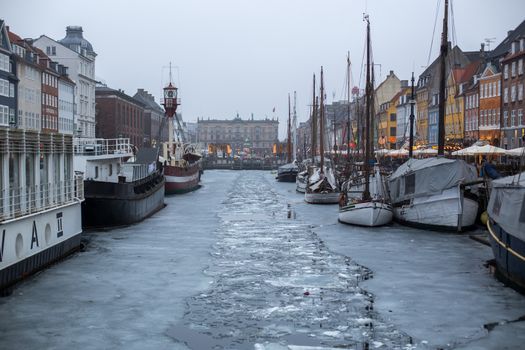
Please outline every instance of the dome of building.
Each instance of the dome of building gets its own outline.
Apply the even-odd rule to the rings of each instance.
[[[84,49],[88,53],[94,54],[93,48],[91,44],[87,40],[83,38],[83,31],[81,26],[68,26],[66,29],[66,37],[58,41],[63,45],[75,51],[81,53]]]

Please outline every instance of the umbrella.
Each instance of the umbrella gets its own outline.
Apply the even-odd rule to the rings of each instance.
[[[419,155],[435,155],[439,152],[437,150],[430,148],[426,148],[428,149],[419,149],[414,151],[414,154]]]
[[[374,153],[377,155],[389,155],[391,151],[388,149],[379,149],[374,151]]]
[[[409,153],[409,151],[405,149],[400,149],[398,150],[394,150],[389,153],[390,156],[407,156]]]
[[[457,156],[467,156],[486,155],[490,154],[497,155],[506,155],[506,150],[502,148],[497,147],[487,144],[481,146],[477,144],[473,144],[475,145],[453,152],[452,151],[452,155]]]
[[[510,156],[515,156],[519,157],[524,155],[525,153],[525,147],[520,147],[522,148],[517,148],[509,150],[506,151],[506,154]]]

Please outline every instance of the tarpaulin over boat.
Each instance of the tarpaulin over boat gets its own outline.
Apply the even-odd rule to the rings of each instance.
[[[326,190],[330,190],[332,191],[337,189],[335,178],[331,168],[324,167],[324,172],[325,173],[321,174],[320,169],[315,169],[313,174],[309,178],[309,189],[314,192],[318,192]]]
[[[490,217],[496,221],[505,231],[522,239],[525,239],[525,171],[519,175],[510,176],[492,181],[493,186],[487,211]]]
[[[395,203],[418,196],[425,196],[433,194],[439,194],[444,190],[457,186],[462,183],[474,181],[477,179],[477,171],[475,167],[466,163],[465,161],[456,159],[437,158],[432,158],[423,159],[410,159],[399,167],[389,178],[389,186],[392,203]]]

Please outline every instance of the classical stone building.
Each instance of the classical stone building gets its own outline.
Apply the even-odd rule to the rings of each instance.
[[[74,120],[75,126],[75,132],[77,136],[91,138],[95,137],[95,88],[96,84],[95,75],[95,59],[97,55],[93,50],[92,46],[82,35],[82,27],[76,26],[68,26],[66,29],[66,37],[58,41],[43,35],[34,41],[34,46],[40,49],[53,60],[64,66],[69,67],[69,78],[76,84],[75,93],[75,100],[76,108]]]
[[[234,119],[229,120],[209,119],[198,119],[197,124],[197,129],[198,141],[211,152],[221,151],[235,155],[245,152],[249,152],[253,155],[263,156],[272,154],[273,145],[278,143],[278,120],[270,119],[257,120],[252,117],[249,119],[241,119],[238,114]]]

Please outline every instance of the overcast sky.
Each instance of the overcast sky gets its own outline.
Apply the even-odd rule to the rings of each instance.
[[[1,16],[16,34],[34,38],[44,34],[57,40],[64,38],[66,25],[80,25],[98,55],[96,61],[96,76],[112,88],[123,89],[131,96],[141,87],[160,97],[162,88],[168,79],[167,67],[170,61],[174,66],[174,77],[182,102],[180,107],[184,120],[195,121],[198,117],[233,118],[238,111],[242,118],[248,118],[253,112],[256,119],[273,116],[273,107],[281,122],[280,132],[283,137],[288,112],[287,94],[297,90],[297,109],[299,122],[308,119],[312,74],[324,66],[326,89],[329,101],[341,99],[345,79],[346,55],[349,50],[353,66],[353,85],[358,85],[365,40],[365,24],[362,19],[365,10],[370,16],[377,85],[392,70],[402,79],[409,79],[412,70],[418,75],[428,63],[438,0],[222,0],[78,1],[74,0],[28,1],[0,0]],[[485,38],[493,38],[492,48],[504,39],[508,30],[513,29],[525,19],[525,0],[520,0],[453,0],[455,36],[457,44],[465,51],[478,50]],[[443,1],[439,0],[439,19],[435,32],[432,59],[438,55]]]

